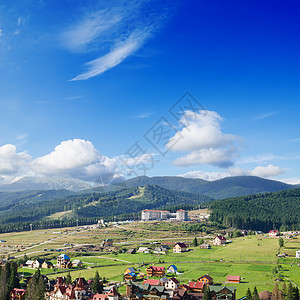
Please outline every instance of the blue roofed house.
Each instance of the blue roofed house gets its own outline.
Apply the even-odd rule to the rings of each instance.
[[[167,269],[167,273],[177,273],[178,272],[178,268],[174,265],[170,265]]]
[[[69,258],[69,256],[65,254],[62,254],[57,257],[57,265],[55,265],[59,268],[66,269],[71,268],[70,256]]]

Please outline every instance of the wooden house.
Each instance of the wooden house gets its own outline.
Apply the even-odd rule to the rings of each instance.
[[[217,286],[211,285],[209,286],[212,298],[212,299],[217,300],[221,299],[228,300],[235,300],[236,298],[236,289],[235,287],[225,286]]]
[[[189,289],[193,292],[202,292],[204,288],[205,284],[202,282],[189,282],[188,285]]]
[[[188,250],[188,249],[186,244],[182,242],[180,242],[176,243],[173,247],[173,253],[178,253],[187,252]]]
[[[37,269],[42,267],[43,262],[44,264],[44,259],[37,259],[33,262],[32,267]]]
[[[77,268],[83,267],[83,262],[81,260],[77,259],[76,259],[71,262],[71,266]]]
[[[167,290],[174,290],[178,288],[180,284],[179,285],[179,281],[175,278],[169,278],[168,281],[166,281],[164,285]]]
[[[199,282],[202,282],[207,285],[209,285],[213,284],[213,278],[211,276],[207,275],[204,275],[200,277],[196,280]]]
[[[125,275],[128,273],[136,273],[135,269],[131,267],[127,268],[124,272],[124,276]]]
[[[240,283],[241,279],[241,278],[240,276],[236,276],[228,275],[227,278],[227,282],[230,283]]]
[[[147,268],[146,273],[147,271],[147,276],[164,276],[165,274],[165,267],[151,266]]]
[[[125,274],[124,275],[124,280],[127,281],[135,281],[137,277],[137,274],[134,272],[129,272]]]
[[[198,247],[200,247],[200,249],[211,249],[211,245],[209,244],[202,244]]]
[[[226,238],[224,236],[220,235],[219,235],[215,237],[213,241],[213,245],[218,246],[227,244],[226,243]]]
[[[54,267],[52,263],[53,262],[48,261],[44,261],[41,267],[45,269],[53,269]]]

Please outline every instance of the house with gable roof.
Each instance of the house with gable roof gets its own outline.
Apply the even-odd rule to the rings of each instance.
[[[173,253],[178,253],[187,252],[188,250],[188,249],[186,244],[182,242],[180,242],[176,243],[173,247]]]
[[[219,235],[215,237],[213,241],[213,245],[218,246],[227,244],[226,243],[226,238],[224,236],[220,235]]]
[[[147,276],[159,276],[157,277],[161,276],[164,276],[165,274],[165,267],[153,266],[151,266],[147,268],[146,273],[147,271]]]

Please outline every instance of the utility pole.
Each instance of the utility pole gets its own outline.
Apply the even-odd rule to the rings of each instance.
[[[76,221],[77,226],[78,228],[78,218]]]
[[[30,230],[32,234],[32,224],[30,224]]]

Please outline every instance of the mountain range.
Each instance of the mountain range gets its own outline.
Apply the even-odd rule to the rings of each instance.
[[[175,176],[160,176],[152,177],[142,176],[129,179],[115,185],[93,187],[86,182],[76,179],[56,177],[25,177],[9,184],[0,184],[0,192],[31,191],[35,190],[39,191],[46,190],[67,190],[75,192],[83,193],[104,192],[127,188],[149,185],[156,185],[169,190],[186,192],[196,194],[204,195],[214,199],[222,199],[232,197],[261,193],[278,191],[297,188],[299,186],[287,184],[279,181],[271,180],[253,176],[245,176],[229,177],[213,181],[208,181],[201,179],[194,179]]]

